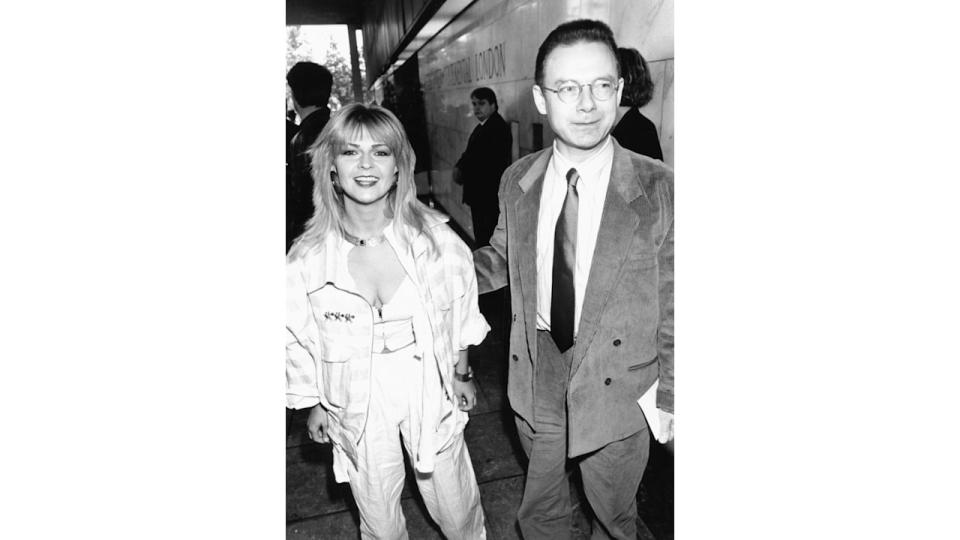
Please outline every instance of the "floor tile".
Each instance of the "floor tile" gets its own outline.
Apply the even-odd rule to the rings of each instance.
[[[286,481],[287,504],[286,509],[288,522],[342,511],[353,503],[348,484],[337,484],[333,479],[331,445],[309,442],[309,444],[287,450]]]
[[[506,427],[508,422],[498,410],[487,414],[472,416],[465,431],[465,439],[479,483],[523,474],[524,470],[521,464],[522,451],[512,426]]]

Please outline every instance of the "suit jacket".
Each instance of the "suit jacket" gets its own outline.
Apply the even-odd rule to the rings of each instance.
[[[494,112],[484,124],[476,126],[469,139],[467,146],[455,166],[460,170],[463,183],[463,202],[472,207],[490,206],[493,210],[498,206],[497,197],[499,181],[505,169],[511,164],[512,136],[509,126],[498,112]]]
[[[615,142],[610,179],[575,344],[567,396],[570,457],[587,453],[646,428],[646,423],[636,400],[659,378],[657,407],[673,413],[673,361],[674,357],[673,300],[673,170],[661,162],[630,152]],[[500,219],[489,245],[474,252],[480,294],[510,285],[513,317],[510,340],[508,396],[513,410],[530,425],[535,427],[533,382],[537,357],[536,319],[537,301],[536,235],[540,200],[545,171],[552,154],[552,146],[520,159],[504,172],[500,190]]]
[[[312,217],[314,210],[312,195],[314,182],[312,176],[310,159],[306,151],[315,141],[329,120],[331,112],[327,107],[321,107],[302,120],[298,132],[294,135],[289,144],[289,173],[287,177],[286,195],[287,231],[286,245],[288,250],[296,238],[303,232],[306,221]]]

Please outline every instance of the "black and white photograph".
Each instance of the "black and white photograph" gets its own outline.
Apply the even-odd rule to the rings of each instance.
[[[413,538],[432,539],[673,538],[674,312],[673,1],[496,2],[287,2],[288,163],[287,508],[287,539]]]
[[[960,410],[960,250],[960,163],[954,156],[960,118],[957,10],[948,3],[595,0],[285,0],[281,2],[54,0],[1,4],[0,227],[5,253],[0,282],[1,539],[334,539],[955,540],[960,464],[955,412]]]

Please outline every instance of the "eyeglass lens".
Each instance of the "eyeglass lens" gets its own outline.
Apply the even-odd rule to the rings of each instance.
[[[557,91],[558,97],[563,101],[569,103],[577,100],[580,96],[583,86],[590,86],[593,98],[600,100],[606,100],[612,97],[616,89],[616,85],[609,81],[601,79],[584,85],[572,84],[563,85]]]

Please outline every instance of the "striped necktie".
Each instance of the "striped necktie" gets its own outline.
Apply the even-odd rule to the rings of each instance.
[[[568,185],[563,207],[555,227],[552,279],[551,312],[551,334],[560,351],[564,352],[571,347],[574,341],[575,295],[574,282],[578,212],[578,196],[576,187],[580,174],[572,167],[566,175]]]

